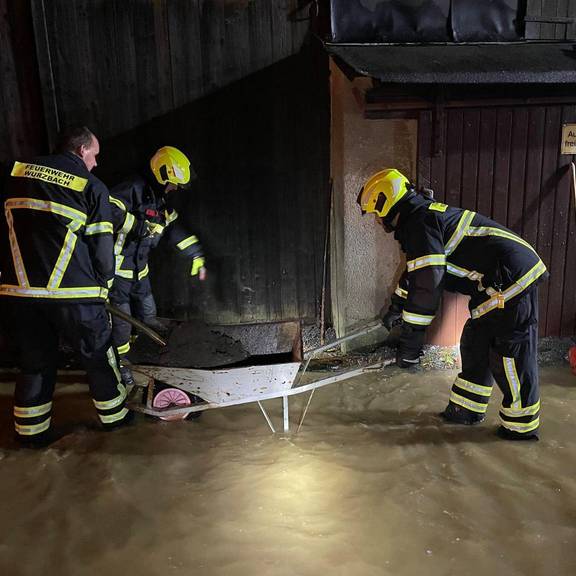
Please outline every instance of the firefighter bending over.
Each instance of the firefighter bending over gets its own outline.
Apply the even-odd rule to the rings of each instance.
[[[7,327],[16,345],[20,370],[15,389],[14,416],[17,440],[41,446],[49,443],[53,394],[56,381],[59,337],[63,337],[80,356],[88,376],[90,391],[102,425],[107,428],[127,423],[133,414],[125,407],[126,389],[122,384],[112,343],[111,326],[104,304],[113,278],[113,232],[108,190],[100,180],[91,174],[99,151],[99,141],[86,127],[71,129],[62,134],[57,153],[28,162],[15,162],[6,180],[2,196],[4,218],[0,218],[0,302]]]
[[[183,256],[191,260],[190,274],[203,281],[206,277],[203,252],[197,237],[188,232],[179,219],[179,215],[171,202],[174,191],[189,185],[193,172],[188,158],[177,148],[166,146],[159,149],[150,160],[150,168],[142,175],[136,175],[112,189],[110,199],[112,206],[115,234],[114,250],[116,257],[115,279],[110,295],[111,303],[125,312],[144,322],[152,328],[162,330],[162,326],[156,318],[156,306],[150,285],[148,263],[150,250],[157,245],[162,235]],[[130,349],[131,325],[115,316],[113,322],[113,340],[120,358],[120,368],[123,384],[128,385],[133,383],[133,377],[126,356]]]
[[[448,405],[442,415],[449,422],[472,425],[483,422],[495,379],[503,394],[498,435],[506,439],[519,440],[538,440],[540,408],[537,359],[538,327],[538,283],[547,277],[546,267],[530,244],[503,226],[486,217],[471,211],[448,206],[416,192],[406,177],[394,169],[386,169],[375,174],[367,181],[358,198],[363,213],[374,213],[387,232],[392,232],[406,254],[407,266],[382,322],[389,328],[400,320],[402,325],[396,360],[399,366],[405,368],[418,364],[423,345],[425,330],[433,321],[444,289],[470,296],[469,306],[471,318],[465,324],[460,343],[462,370],[453,384]]]

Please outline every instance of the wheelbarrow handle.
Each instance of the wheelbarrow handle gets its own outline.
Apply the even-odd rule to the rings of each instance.
[[[134,318],[130,315],[117,308],[108,302],[105,305],[108,312],[117,317],[131,324],[135,328],[162,346],[166,346],[166,343],[159,334],[142,322]]]

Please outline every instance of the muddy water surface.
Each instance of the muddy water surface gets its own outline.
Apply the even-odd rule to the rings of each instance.
[[[445,425],[435,416],[445,404],[455,372],[430,372],[413,375],[388,371],[371,373],[317,392],[300,435],[272,435],[255,404],[207,412],[199,420],[171,423],[140,417],[133,427],[109,433],[99,432],[85,387],[65,386],[58,391],[53,423],[65,435],[49,449],[40,452],[17,449],[11,438],[10,385],[0,388],[0,575],[5,576],[162,575],[179,574],[242,576],[265,575],[428,576],[543,575],[567,576],[576,574],[576,377],[565,367],[542,369],[543,413],[542,440],[538,443],[508,443],[494,437],[500,395],[495,392],[486,424],[469,429]],[[280,427],[279,400],[265,404]],[[293,421],[297,419],[303,399],[291,399]]]

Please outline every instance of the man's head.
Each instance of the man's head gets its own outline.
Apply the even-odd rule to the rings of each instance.
[[[195,175],[195,174],[186,155],[178,149],[170,146],[166,146],[157,150],[150,161],[150,168],[156,179],[159,184],[165,185],[165,192],[176,189],[178,187],[186,186]]]
[[[358,203],[362,210],[362,214],[371,213],[375,214],[380,218],[386,229],[391,228],[391,222],[396,214],[395,208],[404,200],[411,196],[413,191],[413,187],[405,176],[392,167],[391,169],[385,169],[374,174],[369,178],[361,190],[358,197]]]
[[[98,156],[100,149],[98,140],[92,132],[85,126],[75,126],[67,129],[60,133],[56,149],[58,153],[71,152],[83,160],[88,170],[91,171],[97,164],[96,156]]]

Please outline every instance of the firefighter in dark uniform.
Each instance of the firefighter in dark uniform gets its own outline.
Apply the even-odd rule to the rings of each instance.
[[[107,429],[129,422],[132,414],[125,406],[126,390],[121,382],[117,360],[112,344],[111,325],[104,305],[113,279],[113,232],[108,190],[103,183],[90,172],[96,163],[99,146],[98,140],[86,127],[71,129],[62,135],[58,153],[36,159],[29,163],[14,162],[1,193],[4,217],[0,222],[0,305],[18,352],[20,373],[16,382],[14,412],[16,436],[20,441],[41,445],[50,441],[52,399],[56,380],[59,337],[63,338],[79,354],[88,375],[90,391],[102,425]]]
[[[363,213],[374,213],[388,232],[393,232],[406,255],[407,266],[382,322],[389,328],[400,320],[402,325],[397,352],[397,364],[404,368],[418,364],[423,346],[425,330],[433,321],[443,290],[469,295],[470,318],[465,324],[460,343],[462,370],[453,384],[448,405],[442,415],[446,421],[462,424],[475,424],[483,421],[495,379],[503,394],[498,435],[510,440],[538,440],[540,408],[537,359],[538,327],[538,299],[537,284],[548,276],[546,267],[530,244],[506,228],[488,218],[474,212],[448,206],[416,192],[407,179],[395,169],[386,169],[373,175],[361,190],[359,200]]]
[[[143,175],[136,175],[110,190],[115,234],[114,252],[116,256],[115,281],[109,297],[112,304],[145,323],[152,328],[162,330],[162,325],[156,320],[156,307],[150,284],[148,263],[150,250],[157,245],[162,236],[182,255],[191,260],[190,274],[203,281],[206,277],[205,261],[202,249],[197,237],[191,234],[180,224],[178,213],[171,203],[173,191],[188,185],[193,175],[189,159],[177,148],[166,146],[159,149],[150,160],[150,170]],[[134,381],[126,356],[130,349],[131,325],[115,317],[113,321],[113,340],[120,358],[120,369],[123,382],[127,385]]]

